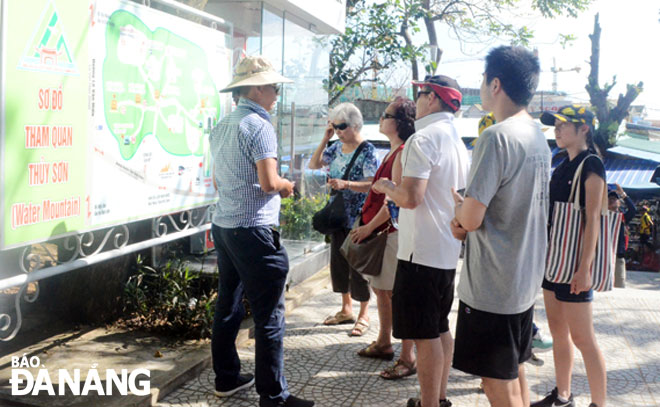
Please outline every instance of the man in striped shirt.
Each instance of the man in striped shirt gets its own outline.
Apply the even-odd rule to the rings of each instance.
[[[212,336],[212,354],[215,377],[215,394],[220,397],[227,397],[256,383],[256,389],[260,396],[259,407],[311,407],[315,403],[291,396],[283,373],[284,289],[289,267],[287,253],[280,243],[279,234],[275,228],[279,224],[280,197],[291,196],[294,184],[277,174],[277,138],[268,113],[276,103],[280,83],[291,81],[279,75],[265,58],[257,56],[244,58],[237,66],[233,81],[222,92],[236,91],[240,96],[237,108],[223,119],[212,131],[210,137],[211,152],[214,160],[214,183],[218,191],[218,201],[213,216],[212,234],[218,258],[219,284]],[[242,304],[243,293],[247,295],[255,325],[255,375],[240,375],[240,363],[235,342],[245,310]]]

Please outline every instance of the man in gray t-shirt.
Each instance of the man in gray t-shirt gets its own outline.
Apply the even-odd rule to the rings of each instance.
[[[487,207],[481,227],[467,234],[464,264],[458,290],[460,300],[478,310],[501,314],[516,314],[526,311],[534,304],[543,276],[547,237],[548,189],[551,153],[546,140],[537,123],[526,117],[511,117],[485,130],[480,137],[472,156],[473,160],[465,195]]]
[[[523,364],[531,355],[533,304],[542,280],[547,240],[547,224],[548,194],[551,154],[543,134],[526,110],[538,84],[539,66],[538,59],[524,48],[504,46],[491,50],[486,59],[486,67],[480,93],[484,107],[492,111],[497,123],[483,132],[476,144],[464,199],[455,193],[456,207],[451,226],[454,237],[466,240],[465,260],[458,287],[459,304],[453,365],[456,369],[483,377],[484,390],[492,406],[525,407],[530,405],[529,392],[525,378]]]

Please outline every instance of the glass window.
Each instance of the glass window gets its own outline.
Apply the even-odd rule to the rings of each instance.
[[[262,7],[262,2],[256,1],[250,2],[233,2],[209,3],[205,10],[210,13],[218,16],[232,23],[234,27],[233,44],[233,63],[235,64],[243,57],[247,55],[255,55],[260,53],[261,47]]]
[[[268,7],[264,7],[263,14],[262,39],[262,55],[270,61],[278,72],[282,72],[283,66],[283,50],[284,42],[283,38],[284,26],[284,20],[281,12],[270,11]]]
[[[280,159],[283,175],[293,179],[304,198],[312,198],[326,192],[326,179],[324,170],[307,170],[308,162],[323,136],[327,122],[328,106],[328,95],[322,83],[329,75],[329,50],[320,42],[321,37],[306,28],[292,16],[285,14],[284,29],[284,44],[283,75],[295,82],[286,85],[283,89],[278,117],[280,141]],[[313,232],[310,225],[305,238],[312,240],[323,238],[317,233]],[[293,153],[291,140],[292,130],[292,106],[295,102],[295,107],[293,137],[294,142]]]

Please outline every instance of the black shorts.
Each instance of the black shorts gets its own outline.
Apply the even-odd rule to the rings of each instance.
[[[570,284],[566,284],[554,283],[544,278],[542,284],[542,288],[549,291],[554,292],[555,297],[558,301],[563,302],[581,303],[593,301],[593,289],[576,294],[572,294],[570,291]]]
[[[437,339],[441,334],[449,331],[449,324],[448,317],[454,297],[454,287],[455,269],[446,270],[416,264],[408,261],[398,260],[392,299],[393,325],[393,337],[400,339]]]
[[[533,306],[528,310],[518,314],[498,314],[477,310],[468,306],[461,301],[459,306],[455,338],[455,345],[453,361],[453,367],[464,372],[482,377],[506,380],[512,380],[518,378],[519,365],[528,360],[531,356],[532,333],[533,327]]]

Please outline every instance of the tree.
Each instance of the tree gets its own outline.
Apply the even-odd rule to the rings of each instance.
[[[461,43],[468,42],[486,42],[494,38],[506,38],[513,44],[527,45],[533,37],[533,32],[524,25],[519,26],[505,21],[502,16],[509,15],[519,8],[525,5],[526,1],[516,0],[408,0],[409,6],[412,10],[421,9],[421,17],[424,23],[428,37],[429,63],[428,70],[434,73],[443,55],[443,50],[438,42],[435,23],[440,22],[447,25]],[[550,18],[564,14],[575,17],[589,5],[592,0],[531,0],[531,8],[540,13],[543,17]],[[560,34],[563,42],[572,37]]]
[[[333,105],[348,88],[363,81],[366,74],[372,71],[378,71],[384,68],[392,66],[407,56],[413,54],[418,55],[421,51],[403,44],[398,35],[400,29],[398,17],[393,14],[391,5],[389,1],[371,6],[366,0],[352,0],[347,3],[347,9],[346,28],[344,34],[330,39],[330,50],[329,78],[324,82],[329,94],[329,104]]]
[[[535,11],[548,18],[565,14],[575,16],[589,5],[593,0],[385,0],[376,5],[370,5],[364,0],[352,0],[347,7],[347,33],[332,41],[331,62],[331,73],[327,84],[332,104],[346,88],[361,81],[367,72],[380,69],[402,61],[411,64],[412,80],[420,78],[420,65],[424,65],[426,71],[431,73],[435,71],[443,55],[443,50],[437,40],[436,22],[444,24],[453,32],[461,43],[474,42],[484,43],[496,38],[504,38],[515,44],[528,44],[534,33],[527,27],[507,22],[501,17],[513,13],[522,6],[529,5]],[[412,35],[421,31],[421,23],[425,27],[429,43],[416,45]],[[360,47],[373,46],[373,51],[365,60],[354,57],[361,52]],[[383,40],[392,41],[389,46],[384,46]],[[379,20],[387,23],[377,27]],[[378,13],[367,11],[374,8]],[[361,30],[362,25],[369,29]],[[565,40],[571,36],[562,36]]]
[[[611,84],[605,83],[602,89],[599,84],[599,74],[600,40],[601,28],[599,24],[599,14],[596,13],[593,33],[589,35],[592,44],[590,61],[591,69],[588,79],[588,83],[585,87],[590,96],[590,100],[599,122],[598,128],[595,130],[594,141],[602,154],[615,144],[617,132],[620,125],[623,120],[628,114],[629,107],[632,103],[643,90],[643,82],[640,81],[637,85],[628,84],[625,96],[620,93],[615,107],[611,107],[607,100],[608,95],[611,90],[616,84],[616,76],[613,77]]]

